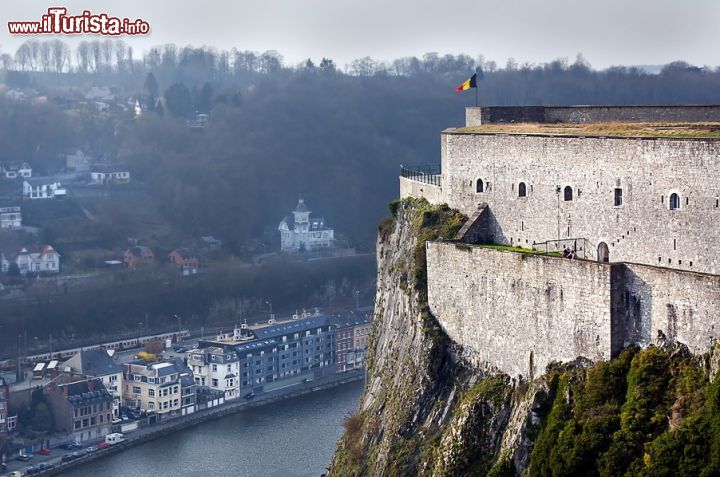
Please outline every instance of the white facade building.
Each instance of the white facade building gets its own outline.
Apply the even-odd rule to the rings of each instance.
[[[49,199],[66,195],[66,190],[62,188],[61,183],[50,178],[28,178],[23,181],[23,196],[28,199]]]
[[[99,164],[91,167],[90,177],[92,184],[109,184],[111,183],[118,184],[130,183],[130,173],[127,166],[119,165],[113,165]]]
[[[239,368],[239,359],[236,351],[228,350],[214,346],[190,350],[187,363],[193,374],[197,386],[204,387],[224,392],[225,400],[238,398],[240,393]]]
[[[21,208],[19,205],[11,204],[0,204],[0,229],[22,227],[22,222]]]
[[[0,173],[3,177],[7,179],[24,178],[32,178],[32,169],[26,161],[21,163],[12,163],[0,164]]]
[[[334,245],[334,229],[326,227],[324,218],[320,217],[311,217],[310,211],[305,204],[303,199],[299,199],[298,204],[290,216],[285,217],[278,226],[281,236],[281,251],[286,252],[313,251],[332,248]]]
[[[21,248],[17,253],[11,254],[0,253],[0,270],[6,274],[9,270],[11,263],[17,264],[21,275],[40,273],[58,273],[60,270],[60,255],[51,245],[43,245],[41,246],[29,246]]]

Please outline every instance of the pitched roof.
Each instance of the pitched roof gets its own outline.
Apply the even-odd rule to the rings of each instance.
[[[62,364],[61,369],[71,367],[73,372],[76,372],[86,376],[103,376],[120,373],[122,372],[122,367],[113,360],[104,349],[94,349],[92,350],[84,350],[77,353]]]
[[[65,394],[68,401],[75,405],[82,404],[89,404],[108,401],[112,399],[111,395],[107,390],[100,379],[94,379],[76,381],[71,383],[58,385],[58,389]]]

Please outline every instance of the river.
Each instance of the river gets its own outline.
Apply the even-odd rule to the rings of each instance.
[[[223,477],[229,476],[278,477],[319,477],[325,470],[332,456],[335,445],[342,432],[343,417],[358,407],[363,382],[356,382],[250,409],[196,426],[141,445],[115,455],[92,462],[64,474],[73,477],[116,477],[203,476]]]

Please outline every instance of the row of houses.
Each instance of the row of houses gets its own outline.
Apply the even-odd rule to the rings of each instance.
[[[189,248],[179,248],[172,251],[168,254],[168,261],[177,266],[178,270],[184,275],[192,275],[198,272],[200,265],[199,256],[195,251]],[[155,255],[149,247],[138,245],[125,250],[123,254],[123,264],[130,269],[136,269],[155,265]]]
[[[83,350],[56,367],[59,374],[42,389],[53,415],[57,430],[76,442],[90,441],[108,434],[124,412],[142,414],[159,421],[190,414],[198,410],[228,401],[342,372],[363,367],[367,341],[374,311],[369,308],[335,315],[297,314],[291,319],[276,321],[272,319],[264,325],[242,325],[213,339],[200,341],[197,347],[188,351],[184,359],[174,358],[151,362],[140,359],[120,364],[115,361],[113,352],[102,349]],[[348,334],[358,337],[354,349],[338,346],[338,336]]]

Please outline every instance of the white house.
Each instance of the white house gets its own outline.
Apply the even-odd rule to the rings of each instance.
[[[130,183],[130,173],[128,167],[123,165],[98,164],[91,167],[90,177],[92,183],[97,184],[122,183]]]
[[[26,275],[29,273],[59,273],[60,269],[60,255],[51,245],[44,245],[40,246],[30,246],[22,247],[17,253],[0,253],[0,270],[5,273],[9,272],[10,264],[15,263],[18,267],[21,275]]]
[[[19,205],[11,204],[0,204],[0,229],[22,227],[22,222],[21,208]]]
[[[286,216],[281,222],[278,227],[281,235],[281,251],[286,252],[310,251],[333,248],[334,244],[334,229],[325,226],[324,218],[320,217],[311,217],[310,211],[305,204],[303,199],[299,199],[298,205],[296,207],[291,216]]]
[[[9,179],[15,179],[19,177],[24,178],[28,178],[32,177],[32,169],[27,162],[14,162],[12,163],[8,163],[0,164],[0,173],[4,178]]]
[[[234,399],[240,396],[240,379],[239,359],[236,351],[230,348],[224,349],[217,346],[209,346],[204,348],[194,349],[188,352],[187,364],[193,374],[196,385],[224,392],[225,400]]]
[[[30,199],[47,199],[64,196],[66,195],[66,189],[62,188],[61,183],[49,177],[41,177],[37,178],[28,178],[23,181],[23,197]]]

